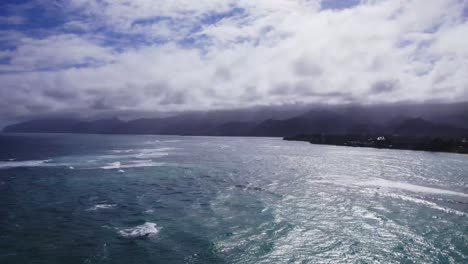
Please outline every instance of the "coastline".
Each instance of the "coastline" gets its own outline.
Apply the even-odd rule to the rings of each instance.
[[[354,147],[365,147],[381,149],[393,149],[418,151],[441,152],[449,153],[468,154],[468,140],[464,138],[452,138],[430,137],[406,136],[380,136],[358,135],[324,135],[314,134],[312,135],[302,134],[289,137],[284,137],[283,140],[290,141],[299,141],[308,142],[312,144],[341,146]]]

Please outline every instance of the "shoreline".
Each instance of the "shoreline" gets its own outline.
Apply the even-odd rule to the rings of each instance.
[[[379,149],[391,149],[404,150],[421,151],[445,153],[468,154],[468,141],[464,138],[450,138],[432,137],[398,136],[385,136],[341,135],[318,135],[298,135],[290,137],[284,137],[283,140],[290,141],[297,141],[308,142],[312,144],[323,145],[329,145],[351,147],[363,147]]]

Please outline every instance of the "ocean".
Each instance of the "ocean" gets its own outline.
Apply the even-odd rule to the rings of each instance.
[[[45,263],[49,264],[134,263],[468,263],[468,155],[316,145],[300,142],[290,142],[275,138],[205,137],[110,135],[35,134],[0,134],[0,264]]]

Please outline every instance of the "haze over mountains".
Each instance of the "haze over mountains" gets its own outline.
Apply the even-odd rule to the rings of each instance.
[[[204,135],[211,136],[276,136],[281,137],[302,134],[355,135],[389,135],[443,137],[468,137],[468,103],[456,104],[396,104],[365,106],[356,105],[336,106],[318,106],[287,108],[262,108],[238,110],[184,113],[168,117],[156,118],[144,118],[125,121],[115,117],[95,120],[84,120],[77,118],[52,118],[38,119],[19,123],[5,127],[3,132],[71,133],[136,134]]]

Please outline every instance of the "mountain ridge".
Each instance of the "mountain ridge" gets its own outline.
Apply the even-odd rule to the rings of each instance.
[[[376,110],[363,108],[351,108],[342,110],[318,109],[306,111],[294,116],[280,119],[273,117],[248,120],[240,118],[236,119],[232,113],[230,118],[223,119],[223,115],[206,113],[202,114],[182,114],[169,117],[151,118],[144,118],[125,121],[115,117],[88,121],[74,118],[62,118],[36,119],[18,123],[5,127],[2,132],[9,133],[86,133],[109,134],[155,134],[205,136],[263,136],[286,137],[301,134],[356,135],[394,135],[428,137],[468,137],[468,128],[464,122],[468,116],[464,110],[447,113],[439,113],[443,118],[437,119],[434,113],[424,116],[424,112],[420,113],[416,111],[418,115],[404,115],[401,111],[387,112],[381,109]],[[451,122],[443,122],[447,119]]]

